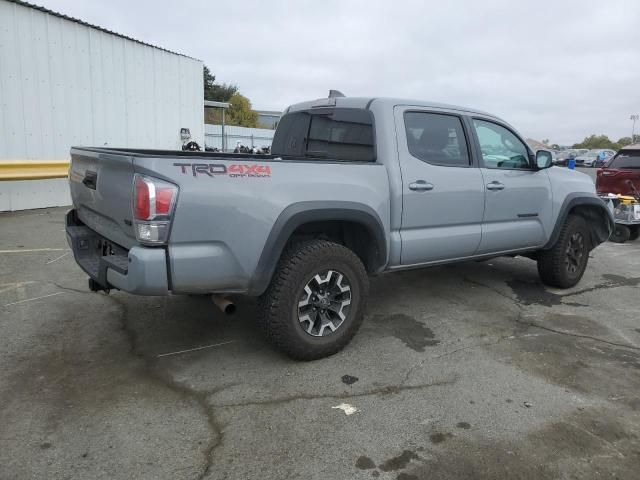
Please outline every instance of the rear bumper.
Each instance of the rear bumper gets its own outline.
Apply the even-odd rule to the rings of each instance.
[[[166,250],[164,248],[135,246],[128,250],[114,244],[91,229],[78,220],[74,209],[67,213],[65,222],[67,240],[73,252],[76,262],[97,284],[106,289],[116,288],[133,294],[146,295],[165,295],[169,293]]]

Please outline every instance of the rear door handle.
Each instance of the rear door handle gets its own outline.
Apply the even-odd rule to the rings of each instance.
[[[486,185],[487,190],[497,191],[498,190],[502,190],[506,187],[505,186],[504,184],[497,181],[493,181]]]
[[[409,189],[415,191],[429,191],[433,189],[434,185],[430,183],[423,180],[417,180],[417,181],[409,184]]]

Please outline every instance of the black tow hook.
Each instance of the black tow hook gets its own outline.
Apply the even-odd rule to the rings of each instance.
[[[88,286],[90,290],[90,291],[95,292],[103,291],[107,294],[109,293],[110,289],[106,288],[91,278],[89,278],[88,281]]]

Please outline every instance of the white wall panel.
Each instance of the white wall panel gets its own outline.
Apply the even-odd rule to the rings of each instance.
[[[0,116],[0,159],[65,159],[71,145],[83,145],[152,148],[180,148],[179,129],[187,126],[198,143],[203,143],[202,62],[146,45],[22,5],[0,0]]]
[[[147,45],[42,11],[4,0],[0,0],[0,160],[47,160],[68,158],[69,148],[74,145],[175,149],[181,146],[179,131],[181,127],[189,128],[194,139],[200,144],[204,144],[202,62]]]

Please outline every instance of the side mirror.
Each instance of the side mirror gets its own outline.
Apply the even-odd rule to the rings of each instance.
[[[553,158],[551,152],[546,150],[538,150],[536,153],[536,165],[539,170],[545,169],[551,167]]]

